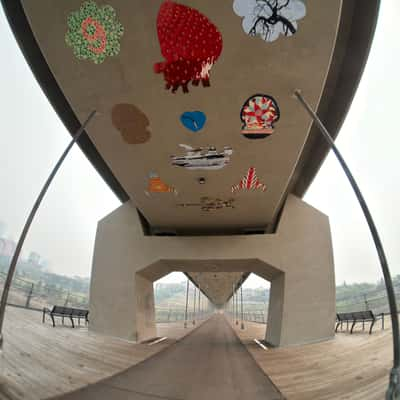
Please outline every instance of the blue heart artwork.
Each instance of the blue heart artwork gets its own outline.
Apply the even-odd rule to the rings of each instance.
[[[190,112],[185,112],[181,115],[180,119],[182,123],[185,127],[191,131],[196,132],[200,131],[204,126],[206,121],[206,116],[203,112],[199,111],[194,111]]]

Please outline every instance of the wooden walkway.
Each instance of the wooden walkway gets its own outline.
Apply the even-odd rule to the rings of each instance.
[[[141,363],[130,368],[122,373],[85,388],[63,396],[57,397],[57,400],[159,400],[163,399],[188,400],[285,400],[253,359],[223,316],[219,314],[215,314],[198,329],[192,332],[180,341]]]
[[[5,325],[5,349],[3,358],[0,362],[0,374],[4,377],[0,385],[0,399],[20,399],[35,400],[57,395],[98,381],[138,363],[165,348],[190,331],[183,329],[182,323],[158,325],[159,336],[167,336],[171,339],[153,346],[142,344],[136,345],[128,342],[91,333],[85,328],[75,329],[59,326],[53,329],[50,323],[42,325],[40,313],[9,307]],[[385,331],[381,331],[378,325],[371,336],[358,330],[352,335],[345,333],[339,333],[334,340],[316,344],[264,351],[254,343],[253,338],[264,338],[265,325],[253,323],[245,323],[246,330],[234,328],[256,361],[288,400],[331,400],[335,399],[364,400],[383,399],[392,358],[390,322],[387,322]]]
[[[232,325],[239,336],[261,368],[265,371],[273,382],[288,400],[378,400],[384,399],[388,381],[389,373],[392,363],[392,338],[389,318],[385,322],[385,331],[380,330],[380,321],[376,325],[371,336],[367,331],[360,330],[361,324],[358,324],[353,334],[339,331],[334,340],[313,344],[277,349],[264,350],[254,343],[254,338],[262,339],[265,335],[265,325],[254,323],[245,323],[245,331],[240,330],[240,326]]]
[[[65,326],[57,325],[54,329],[50,322],[41,324],[41,313],[12,307],[8,307],[5,322],[5,339],[3,356],[0,362],[0,376],[4,376],[0,382],[0,399],[16,399],[37,400],[61,394],[81,387],[112,375],[138,363],[174,343],[193,329],[193,325],[188,323],[189,329],[183,329],[183,322],[166,324],[158,324],[158,336],[168,336],[168,340],[152,346],[145,344],[134,344],[114,338],[106,337],[89,332],[86,327],[71,329],[67,320]]]

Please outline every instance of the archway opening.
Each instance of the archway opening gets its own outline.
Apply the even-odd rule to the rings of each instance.
[[[213,308],[209,300],[202,290],[199,284],[194,281],[190,276],[182,272],[174,271],[153,282],[155,310],[155,319],[157,324],[172,323],[181,322],[187,325],[196,325],[196,323],[203,320],[212,312]]]
[[[245,321],[266,324],[268,319],[268,310],[270,295],[270,291],[271,285],[269,281],[253,273],[251,273],[244,282],[242,286],[243,292],[243,317]]]
[[[270,296],[270,290],[271,286],[270,282],[254,273],[247,273],[239,283],[233,289],[232,295],[229,300],[225,305],[225,313],[231,322],[234,328],[245,330],[249,328],[256,333],[255,335],[263,341],[266,336],[266,330],[268,318],[268,312]]]

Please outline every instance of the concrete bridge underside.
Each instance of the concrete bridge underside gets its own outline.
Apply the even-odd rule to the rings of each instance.
[[[193,276],[202,272],[255,273],[271,282],[271,288],[266,339],[273,346],[285,346],[319,341],[333,337],[335,314],[335,282],[331,238],[328,217],[296,197],[291,194],[286,201],[276,233],[258,235],[170,237],[145,236],[136,209],[129,201],[99,222],[96,240],[92,274],[90,306],[91,319],[90,330],[134,341],[142,341],[156,336],[153,282],[173,271],[183,271]]]

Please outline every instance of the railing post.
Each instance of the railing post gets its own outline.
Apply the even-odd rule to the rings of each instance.
[[[242,288],[243,284],[243,278],[242,281],[240,288],[241,302],[241,328],[243,331],[244,327],[244,323],[243,306],[243,292]]]
[[[366,294],[363,294],[365,306],[365,311],[368,311],[369,309],[369,307],[367,299]]]
[[[232,288],[232,322],[234,322],[235,318],[235,287],[233,283]]]
[[[34,287],[34,283],[32,283],[28,293],[25,305],[25,308],[30,308],[30,303],[33,293]]]
[[[184,318],[184,328],[187,328],[187,320],[188,306],[188,302],[189,286],[189,279],[187,279],[186,296],[186,302]]]
[[[194,286],[194,290],[193,307],[193,320],[192,322],[194,326],[196,323],[196,287],[194,284],[193,288]]]
[[[238,295],[237,290],[235,290],[235,294],[236,302],[235,306],[236,312],[236,317],[235,324],[237,325],[239,324],[238,319],[238,313],[239,315],[238,306]]]
[[[382,318],[382,330],[384,330],[384,317],[385,315],[382,311],[382,316],[381,314]]]
[[[201,294],[200,285],[199,283],[198,292],[198,318],[199,322],[201,318],[200,309],[200,304],[201,296],[200,298]]]
[[[67,294],[64,304],[64,307],[67,307],[68,303],[69,303],[70,291],[68,291]]]

